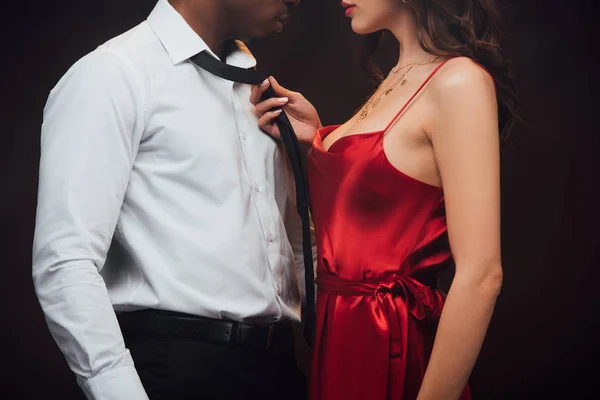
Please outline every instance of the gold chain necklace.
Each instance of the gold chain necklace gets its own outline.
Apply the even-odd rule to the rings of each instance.
[[[359,119],[362,120],[366,118],[369,112],[369,110],[375,108],[383,98],[389,95],[396,87],[399,83],[403,87],[407,82],[407,78],[410,71],[416,66],[420,66],[432,63],[439,59],[440,56],[437,56],[431,60],[419,63],[408,64],[404,66],[392,69],[392,73],[396,73],[402,69],[409,67],[404,74],[392,84],[390,88],[386,89],[380,96],[376,97],[375,96],[380,89],[381,85],[369,100],[365,104],[362,109],[360,113]]]
[[[436,61],[439,57],[440,56],[438,56],[431,60],[418,63],[410,63],[403,66],[397,66],[393,68],[392,68],[391,72],[395,73],[394,74],[403,69],[410,66],[420,66],[424,65],[429,64]]]

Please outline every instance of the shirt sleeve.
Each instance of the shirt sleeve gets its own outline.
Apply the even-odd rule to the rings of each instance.
[[[51,92],[45,107],[42,128],[38,200],[33,250],[33,283],[50,331],[88,399],[107,400],[148,400],[124,341],[104,281],[100,275],[113,236],[143,130],[144,116],[144,96],[143,89],[130,64],[119,55],[106,49],[94,51],[76,63],[63,77]]]

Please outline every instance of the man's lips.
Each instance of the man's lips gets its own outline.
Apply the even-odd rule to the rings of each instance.
[[[286,24],[290,22],[291,18],[289,14],[283,14],[285,15],[281,15],[276,22],[276,28],[278,32],[281,32]]]
[[[289,23],[291,19],[291,15],[286,13],[282,15],[277,19],[284,24],[285,24]]]

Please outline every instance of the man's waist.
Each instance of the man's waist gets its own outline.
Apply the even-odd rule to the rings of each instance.
[[[237,321],[248,321],[266,323],[281,319],[299,322],[300,318],[301,296],[297,286],[292,285],[291,282],[273,283],[268,281],[258,282],[248,274],[240,274],[237,279],[225,276],[220,279],[207,277],[203,282],[193,274],[188,274],[186,279],[174,279],[175,271],[164,272],[153,269],[133,271],[128,277],[121,276],[119,281],[105,277],[106,285],[114,309],[118,312],[129,312],[148,308],[166,310],[217,319],[229,319]]]
[[[280,299],[269,299],[270,307],[264,307],[266,299],[261,299],[238,297],[237,302],[222,298],[212,298],[210,302],[202,303],[203,296],[188,295],[187,297],[182,293],[179,297],[169,298],[162,293],[158,297],[151,300],[144,296],[139,296],[139,292],[125,303],[118,301],[109,289],[109,293],[113,299],[113,308],[118,316],[140,312],[146,310],[153,310],[180,315],[185,315],[212,320],[219,320],[254,325],[269,325],[276,321],[294,323],[300,322],[300,304],[288,304]]]
[[[204,317],[190,314],[154,309],[146,309],[135,311],[118,313],[118,319],[121,330],[126,341],[142,337],[158,337],[187,340],[232,346],[246,346],[260,349],[287,348],[292,337],[292,324],[288,321],[279,321],[271,323],[246,323],[229,320]]]

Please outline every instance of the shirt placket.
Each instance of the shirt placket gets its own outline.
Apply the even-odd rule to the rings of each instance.
[[[251,125],[252,121],[247,118],[246,113],[242,108],[241,102],[236,93],[234,84],[231,92],[236,122],[240,139],[241,153],[246,169],[247,174],[251,188],[251,198],[256,209],[260,223],[268,263],[273,279],[276,291],[280,296],[282,289],[282,281],[283,277],[282,265],[279,252],[279,242],[281,239],[277,237],[276,231],[275,218],[274,219],[276,205],[274,199],[273,189],[265,179],[265,166],[260,163],[264,162],[256,156],[257,152],[254,148],[255,142],[253,133],[256,129]]]

